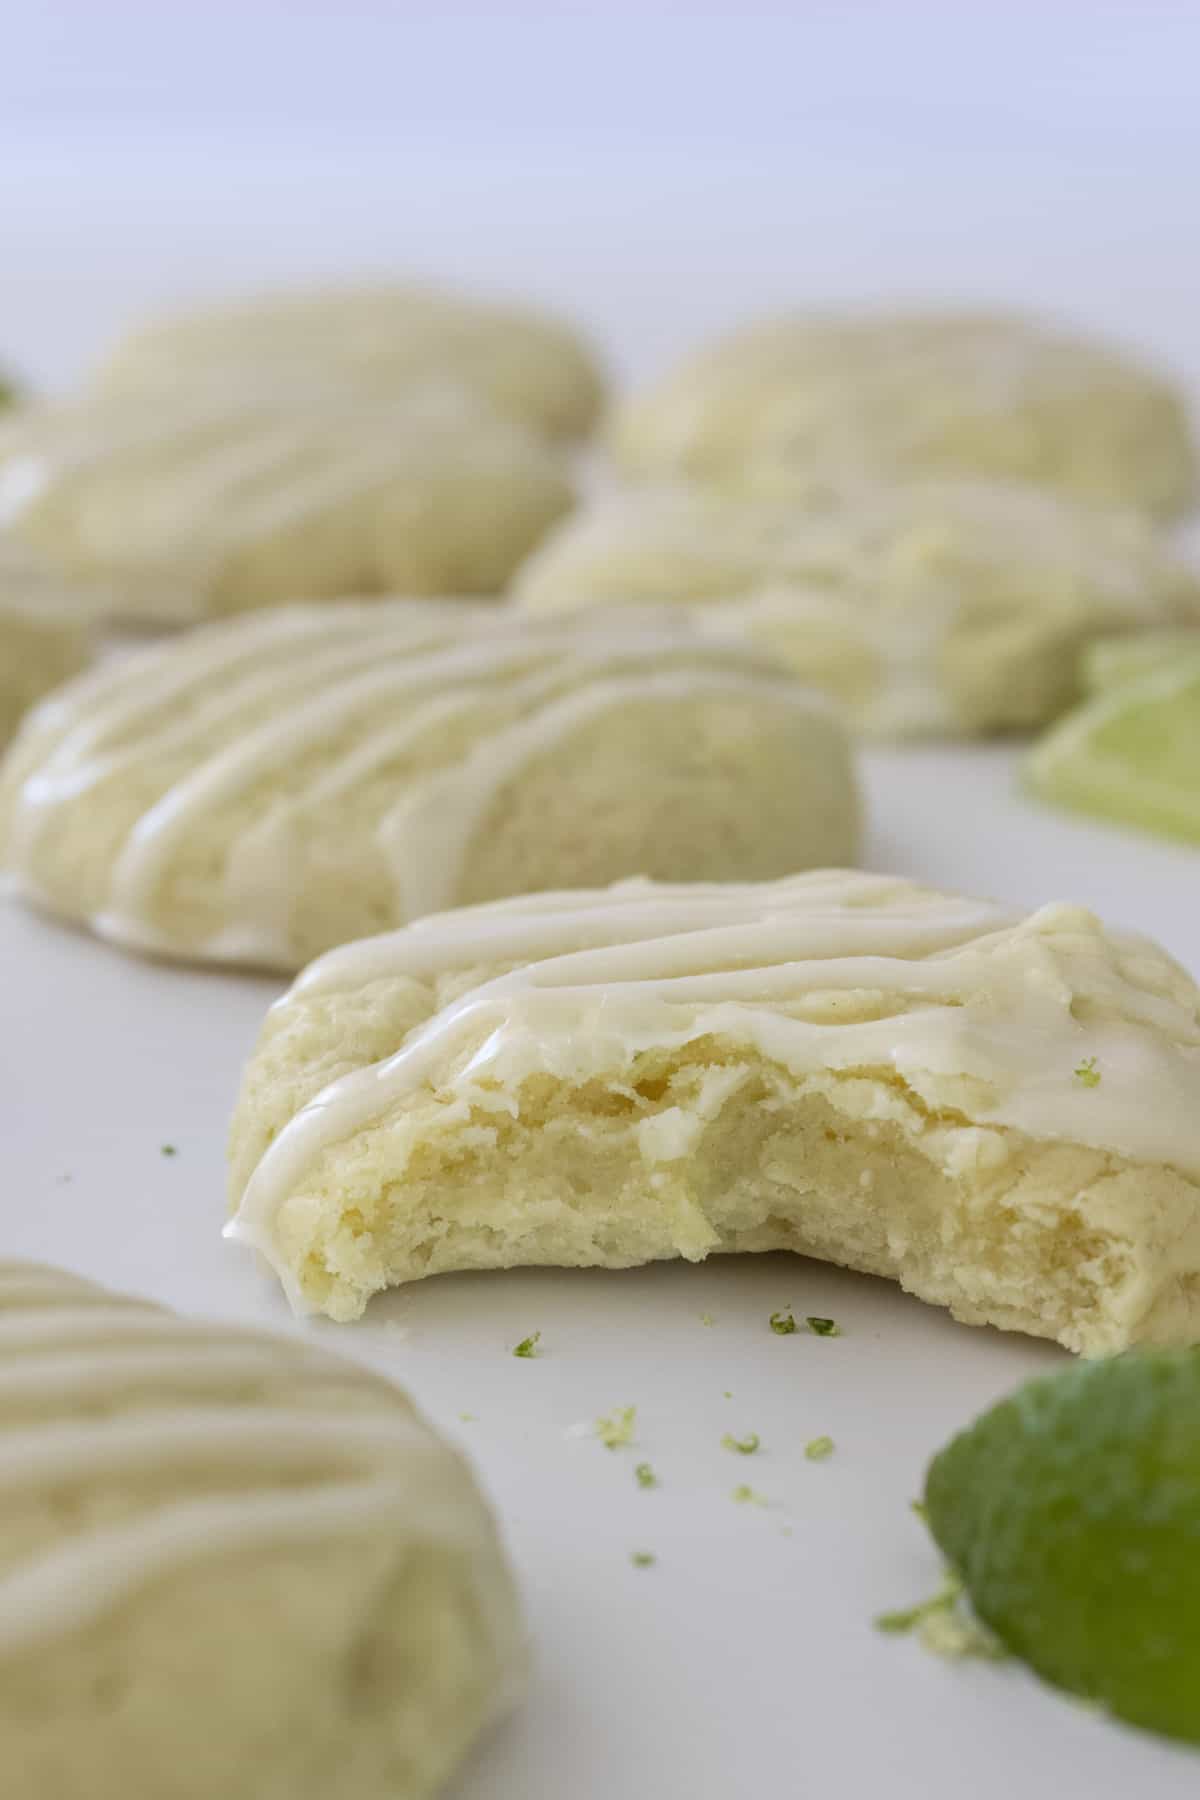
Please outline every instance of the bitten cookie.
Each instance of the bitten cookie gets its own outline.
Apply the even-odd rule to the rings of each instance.
[[[1135,513],[1096,510],[1023,483],[949,478],[862,488],[817,500],[737,497],[694,486],[642,489],[600,500],[559,525],[518,572],[514,591],[523,608],[540,614],[621,602],[688,602],[699,627],[748,636],[775,650],[797,673],[839,700],[858,730],[880,736],[973,734],[1036,727],[1062,711],[1078,695],[1080,649],[1097,636],[1200,617],[1200,577],[1171,555],[1153,527]]]
[[[1167,518],[1185,511],[1196,501],[1197,461],[1182,398],[1161,376],[1107,346],[1016,314],[913,312],[838,316],[797,314],[759,322],[704,347],[617,409],[610,434],[615,455],[636,476],[678,474],[733,487],[783,485],[794,489],[833,480],[955,473],[1026,479],[1084,501],[1130,506]]]
[[[341,383],[269,384],[230,377],[171,392],[102,395],[24,411],[0,427],[0,525],[68,576],[106,585],[116,617],[174,622],[312,599],[385,593],[494,594],[574,497],[560,458],[543,441],[447,388],[430,387],[398,395],[349,392]]]
[[[414,284],[380,284],[367,286],[265,293],[152,321],[118,344],[100,373],[99,384],[111,391],[159,388],[268,374],[282,382],[327,375],[374,392],[399,392],[437,380],[450,384],[478,402],[530,428],[556,436],[580,435],[593,424],[603,398],[603,381],[596,362],[579,336],[562,322],[533,308],[478,300]]]
[[[0,748],[8,742],[28,708],[51,689],[84,666],[89,659],[89,635],[96,603],[69,589],[12,541],[0,537]]]
[[[298,1339],[193,1322],[46,1267],[0,1263],[0,1719],[6,1791],[23,1800],[323,1800],[334,1792],[359,1800],[422,1800],[441,1785],[487,1722],[517,1694],[527,1658],[517,1598],[496,1529],[470,1470],[389,1382]]]
[[[451,913],[338,951],[316,963],[269,1015],[232,1124],[232,1237],[269,1258],[296,1308],[352,1319],[379,1289],[446,1271],[540,1264],[618,1267],[732,1251],[790,1250],[890,1278],[965,1322],[1033,1333],[1087,1354],[1200,1339],[1200,992],[1155,944],[1109,930],[1080,907],[1049,906],[1027,917],[875,875],[821,872],[756,886],[623,884],[604,891],[555,894]]]
[[[754,879],[855,855],[858,797],[847,734],[827,705],[760,651],[698,637],[679,616],[632,614],[540,623],[486,608],[403,602],[284,610],[201,630],[82,679],[29,718],[0,771],[0,860],[27,898],[129,946],[165,954],[294,969],[324,948],[447,906],[642,872],[668,879]]]

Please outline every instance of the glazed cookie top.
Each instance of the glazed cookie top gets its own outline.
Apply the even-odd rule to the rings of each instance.
[[[389,1382],[299,1340],[186,1320],[150,1303],[116,1295],[59,1270],[9,1261],[0,1269],[0,1659],[43,1648],[127,1604],[149,1580],[178,1566],[286,1544],[319,1546],[376,1527],[469,1551],[494,1542],[491,1521],[467,1467]],[[481,1602],[507,1624],[512,1604],[499,1555]]]
[[[584,343],[566,324],[531,307],[478,300],[415,284],[379,284],[357,287],[267,293],[186,312],[149,323],[119,344],[99,376],[103,387],[131,389],[211,379],[214,370],[271,371],[281,379],[323,372],[349,382],[396,389],[440,378],[505,415],[553,435],[577,435],[592,425],[603,396],[602,376]]]
[[[698,601],[703,627],[759,636],[836,689],[836,667],[828,662],[837,646],[868,660],[874,679],[869,698],[844,693],[861,725],[874,730],[949,729],[970,721],[974,685],[1017,678],[1006,660],[1014,641],[1051,644],[1065,636],[1200,617],[1200,577],[1171,554],[1153,527],[1138,514],[1089,508],[1024,483],[945,477],[810,493],[807,499],[733,496],[694,486],[650,487],[603,499],[560,524],[519,571],[514,589],[522,606],[540,613],[606,602]]]
[[[377,792],[380,835],[397,889],[401,917],[448,905],[480,821],[503,786],[586,724],[629,702],[727,697],[822,719],[839,746],[845,737],[823,702],[752,647],[699,638],[676,614],[633,612],[540,622],[459,602],[385,602],[285,609],[203,629],[94,673],[60,691],[28,721],[0,777],[0,823],[8,866],[36,897],[41,857],[57,843],[68,814],[85,835],[99,826],[106,800],[116,808],[102,922],[107,935],[154,948],[156,904],[179,856],[217,830],[232,840],[223,892],[227,926],[200,953],[289,965],[286,929],[290,851],[310,807],[345,808],[365,789]]]
[[[856,478],[873,469],[887,473],[966,472],[1025,478],[1090,500],[1133,505],[1168,517],[1186,509],[1195,496],[1198,469],[1182,402],[1166,381],[1109,347],[1017,314],[963,312],[848,315],[796,314],[756,323],[703,348],[616,410],[612,430],[613,449],[625,468],[642,475],[672,470],[729,485]]]
[[[1029,569],[1053,578],[1041,602],[1052,608],[1085,608],[1148,623],[1186,602],[1200,615],[1200,576],[1170,553],[1161,535],[1138,513],[1080,506],[1024,482],[946,477],[813,489],[804,500],[788,494],[731,495],[688,484],[655,485],[606,495],[561,523],[521,568],[514,587],[519,600],[533,608],[550,610],[586,599],[648,602],[731,597],[775,583],[840,594],[848,606],[881,621],[891,610],[916,615],[951,597],[962,614],[987,604],[988,594],[968,581],[943,594],[948,564],[987,575]]]
[[[13,540],[0,535],[0,746],[6,745],[24,713],[46,692],[84,667],[90,658],[92,632],[102,611],[102,596],[66,582]]]
[[[83,635],[103,614],[103,597],[87,588],[69,583],[17,539],[0,532],[0,620],[7,615],[19,621],[51,630]]]
[[[543,442],[437,379],[394,395],[378,391],[356,393],[319,376],[296,382],[223,376],[164,394],[150,389],[27,409],[0,424],[0,525],[71,576],[111,583],[120,615],[178,620],[293,599],[386,591],[494,591],[573,497],[560,457]]]
[[[335,1014],[339,996],[409,988],[425,1016],[388,1059],[346,1072],[296,1113],[270,1145],[248,1183],[229,1234],[262,1249],[288,1281],[273,1233],[277,1211],[326,1151],[432,1091],[443,1107],[509,1108],[526,1078],[545,1074],[574,1083],[625,1072],[640,1053],[711,1039],[744,1047],[803,1076],[885,1070],[936,1115],[1072,1142],[1200,1175],[1200,993],[1188,975],[1152,942],[1107,929],[1084,908],[1054,904],[1023,918],[995,905],[938,893],[894,878],[833,870],[763,884],[672,886],[633,881],[606,890],[536,896],[444,914],[331,953],[314,964],[276,1007]]]

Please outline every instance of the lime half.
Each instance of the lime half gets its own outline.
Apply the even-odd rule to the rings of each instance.
[[[1200,660],[1200,625],[1195,629],[1161,630],[1100,639],[1087,646],[1082,657],[1081,672],[1084,689],[1091,694],[1137,679],[1154,670],[1177,663],[1181,657],[1193,656]]]
[[[1033,1382],[982,1416],[934,1459],[927,1476],[924,1503],[930,1530],[960,1576],[978,1616],[1006,1647],[1049,1681],[1143,1727],[1200,1745],[1200,1350],[1132,1353]]]
[[[1132,680],[1105,688],[1054,727],[1033,750],[1026,763],[1026,779],[1033,792],[1054,803],[1194,843],[1200,843],[1200,651],[1159,664]]]

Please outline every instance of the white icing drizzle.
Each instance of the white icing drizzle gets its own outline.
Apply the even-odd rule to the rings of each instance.
[[[302,756],[325,736],[355,723],[372,705],[395,698],[399,703],[437,683],[500,675],[504,669],[525,665],[531,652],[519,643],[500,646],[488,642],[429,656],[412,656],[399,666],[384,666],[342,681],[335,661],[327,687],[301,707],[285,706],[265,723],[242,734],[177,784],[139,819],[114,870],[111,891],[111,917],[135,922],[150,912],[152,899],[174,852],[194,832],[202,819],[235,800],[269,771]]]
[[[57,805],[77,798],[121,770],[136,770],[150,744],[159,758],[183,749],[227,725],[234,733],[248,710],[303,706],[316,688],[371,670],[390,646],[386,634],[362,633],[350,648],[342,648],[335,631],[324,633],[318,643],[284,643],[283,654],[261,669],[254,662],[244,671],[230,664],[228,650],[216,659],[202,657],[193,671],[184,657],[180,668],[171,668],[169,654],[157,650],[140,662],[116,699],[90,715],[84,706],[80,723],[20,787],[10,829],[10,856],[15,863],[36,857],[40,837],[52,826]],[[184,707],[193,693],[202,695],[191,712],[177,719],[170,711],[173,704]],[[307,665],[312,650],[323,651],[318,672]],[[70,697],[59,701],[59,717],[69,717]],[[122,747],[105,750],[111,738],[123,740]],[[222,683],[213,693],[203,691],[215,678]],[[410,647],[420,650],[429,639],[416,638]]]
[[[826,715],[832,744],[838,732],[824,704],[752,649],[706,639],[672,613],[623,609],[611,618],[537,622],[460,604],[382,603],[251,618],[158,649],[61,699],[40,719],[48,743],[41,759],[31,738],[7,833],[7,858],[23,891],[39,899],[38,859],[50,854],[62,812],[125,771],[132,780],[170,758],[184,771],[141,811],[117,852],[95,928],[122,941],[167,951],[177,946],[156,917],[159,898],[179,859],[206,828],[255,794],[256,803],[231,831],[219,892],[226,923],[193,954],[289,965],[288,919],[297,886],[298,833],[317,807],[334,808],[352,787],[451,722],[459,744],[439,766],[396,776],[396,796],[373,828],[393,878],[397,917],[454,903],[473,841],[507,782],[603,713],[638,700],[674,700],[725,694],[757,707]],[[324,744],[329,754],[296,793],[269,789]]]
[[[173,1568],[200,1561],[216,1562],[224,1552],[251,1556],[290,1543],[314,1545],[339,1535],[349,1537],[394,1517],[406,1491],[393,1482],[344,1487],[329,1483],[314,1496],[278,1495],[184,1501],[122,1527],[97,1528],[83,1541],[67,1541],[49,1554],[29,1560],[0,1582],[0,1655],[25,1656],[85,1627]]]
[[[802,627],[817,626],[823,640],[860,654],[880,683],[861,707],[869,729],[887,734],[952,729],[959,721],[940,668],[941,651],[977,614],[985,625],[999,610],[1028,619],[1030,632],[1059,629],[1065,619],[1085,617],[1095,631],[1166,622],[1200,608],[1200,586],[1168,552],[1143,518],[1114,510],[1101,512],[1021,482],[968,476],[888,483],[862,479],[814,486],[810,493],[714,494],[703,489],[669,484],[607,495],[563,522],[523,566],[514,585],[517,599],[534,612],[627,602],[686,602],[698,626],[733,638],[744,632],[774,645],[803,674],[809,655]],[[819,679],[821,649],[811,664]]]
[[[482,405],[460,384],[438,376],[405,383],[400,391],[294,371],[289,379],[235,370],[172,386],[169,395],[100,395],[23,412],[0,430],[0,528],[93,580],[105,579],[114,611],[174,621],[221,609],[220,582],[247,551],[273,555],[279,543],[332,515],[333,532],[310,543],[319,560],[313,594],[358,584],[372,591],[385,585],[395,564],[387,548],[402,541],[406,523],[418,526],[448,479],[459,486],[467,539],[489,522],[472,489],[481,482],[544,510],[547,520],[568,506],[570,493],[560,457],[534,432]],[[307,575],[308,536],[293,545],[298,581]]]
[[[937,894],[891,878],[835,870],[747,886],[623,883],[609,890],[540,896],[449,913],[334,952],[312,965],[279,1008],[384,979],[426,981],[457,969],[520,966],[470,989],[418,1027],[389,1059],[354,1070],[324,1089],[285,1124],[257,1164],[226,1233],[267,1255],[299,1310],[304,1304],[278,1241],[275,1224],[287,1200],[315,1179],[323,1155],[366,1129],[379,1127],[421,1095],[437,1094],[440,1120],[515,1106],[525,1078],[547,1072],[571,1081],[613,1077],[643,1051],[682,1046],[710,1035],[731,1040],[803,1077],[832,1071],[889,1070],[932,1111],[969,1105],[971,1120],[1200,1174],[1200,995],[1184,973],[1151,943],[1106,929],[1084,909],[1050,905],[1024,919],[991,904]],[[835,1002],[818,1022],[795,1014],[807,999],[865,993],[886,997],[885,1016],[838,1022]],[[1099,1087],[1080,1081],[1074,1071],[1091,1056],[1103,1073]]]
[[[1074,452],[1127,462],[1146,439],[1147,406],[1168,434],[1172,424],[1168,393],[1154,374],[1110,348],[1016,313],[963,312],[784,314],[743,328],[703,347],[617,411],[612,434],[619,453],[634,468],[693,467],[712,473],[742,472],[759,457],[783,460],[826,476],[907,466],[913,460],[944,461],[946,434],[965,468],[981,455],[986,468],[1001,448],[1010,467],[1044,475],[1048,458],[1075,436]]]
[[[101,387],[129,393],[156,386],[173,394],[190,385],[206,390],[216,381],[260,384],[265,378],[295,388],[318,377],[370,398],[397,392],[495,408],[555,433],[575,434],[588,423],[601,399],[601,377],[587,350],[569,326],[538,312],[415,287],[373,287],[266,294],[152,322],[121,343],[101,376]]]
[[[883,736],[955,730],[959,720],[941,680],[937,657],[962,611],[956,600],[933,601],[915,617],[882,613],[868,619],[849,612],[842,597],[798,586],[790,588],[768,587],[728,601],[716,601],[695,610],[698,626],[725,636],[742,632],[782,651],[794,626],[810,623],[833,630],[849,645],[861,648],[869,667],[878,672],[880,686],[871,692],[869,706],[858,723]],[[803,658],[802,649],[794,659],[798,667]]]
[[[405,917],[411,918],[452,905],[468,849],[499,792],[532,761],[569,740],[577,731],[605,713],[639,699],[684,700],[707,694],[731,696],[741,693],[750,701],[765,701],[772,690],[777,701],[811,712],[811,696],[783,681],[771,685],[758,676],[691,670],[658,675],[630,674],[621,679],[598,680],[543,706],[529,717],[477,745],[463,761],[420,784],[384,820],[380,837],[390,850]]]
[[[288,1543],[318,1545],[332,1536],[377,1526],[473,1552],[488,1542],[486,1514],[461,1464],[389,1383],[300,1341],[181,1320],[149,1303],[115,1297],[76,1278],[34,1265],[0,1264],[0,1656],[25,1654],[99,1618],[175,1567]],[[128,1497],[128,1516],[71,1519],[48,1541],[14,1555],[6,1542],[5,1519],[59,1493],[98,1491]]]

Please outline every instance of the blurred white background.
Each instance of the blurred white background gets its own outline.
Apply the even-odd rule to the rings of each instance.
[[[625,366],[647,367],[715,323],[794,297],[923,295],[1023,299],[1139,339],[1200,379],[1200,281],[1194,230],[1200,147],[1200,5],[1194,0],[859,0],[730,4],[449,0],[439,5],[293,0],[37,0],[5,9],[0,77],[0,354],[46,382],[70,376],[133,311],[158,302],[289,274],[403,268],[541,296],[582,314]]]

